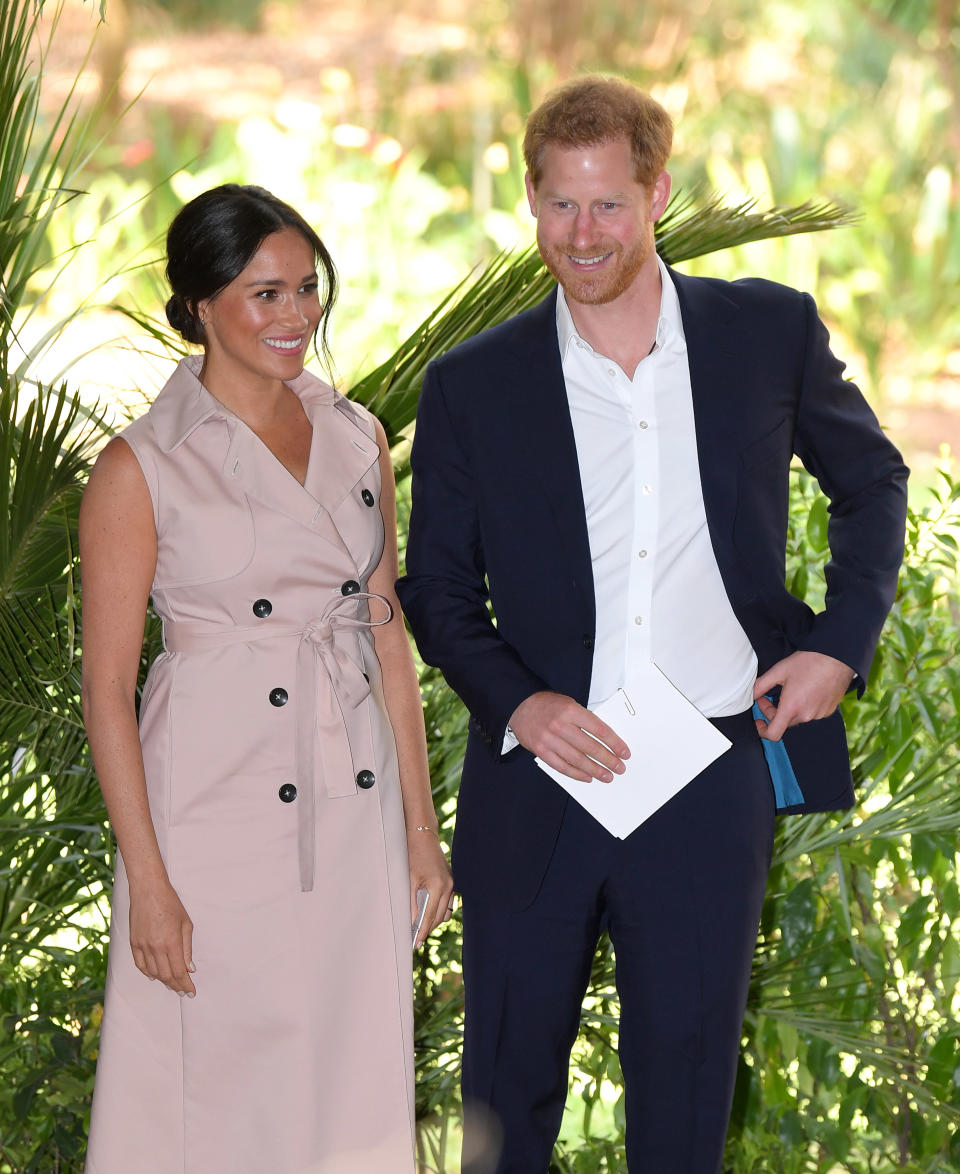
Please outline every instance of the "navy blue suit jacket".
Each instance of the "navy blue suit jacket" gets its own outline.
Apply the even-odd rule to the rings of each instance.
[[[558,348],[554,293],[535,307],[464,343],[429,365],[422,391],[411,461],[413,502],[404,576],[397,588],[423,659],[438,666],[471,713],[454,844],[454,874],[460,892],[479,891],[520,908],[533,899],[549,861],[568,796],[521,748],[500,756],[505,726],[517,705],[536,690],[554,690],[586,703],[591,676],[595,607],[591,562],[577,457]],[[856,387],[844,379],[810,296],[763,280],[725,282],[674,274],[687,343],[703,498],[714,553],[731,606],[757,653],[760,673],[796,648],[827,653],[855,669],[861,690],[895,589],[902,554],[907,470]],[[784,588],[789,464],[796,453],[830,500],[826,607],[818,615]],[[794,811],[840,810],[854,801],[842,719],[837,715],[790,729],[784,739],[806,802]]]

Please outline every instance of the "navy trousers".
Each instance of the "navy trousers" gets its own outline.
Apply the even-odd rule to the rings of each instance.
[[[620,1010],[619,1055],[624,1078],[627,1158],[630,1174],[718,1174],[721,1168],[753,954],[772,850],[774,798],[761,744],[749,714],[715,721],[735,744],[624,841],[612,836],[572,799],[567,807],[554,854],[535,902],[519,912],[494,907],[477,892],[463,899],[463,967],[466,1003],[463,1073],[465,1122],[463,1174],[547,1174],[567,1092],[569,1058],[600,932],[607,930],[613,943]]]

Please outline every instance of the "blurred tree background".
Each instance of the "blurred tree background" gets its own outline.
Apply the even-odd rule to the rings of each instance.
[[[299,207],[327,240],[345,286],[332,331],[340,384],[384,417],[401,480],[422,364],[437,349],[538,293],[536,262],[495,262],[499,250],[532,241],[518,146],[525,114],[551,84],[581,70],[616,71],[656,94],[677,120],[674,183],[686,192],[717,191],[733,206],[754,199],[760,209],[831,199],[857,210],[859,221],[839,231],[736,244],[712,226],[717,251],[682,262],[685,270],[728,277],[757,273],[813,291],[840,353],[917,470],[902,588],[864,702],[845,706],[861,803],[849,816],[782,820],[756,963],[727,1162],[729,1174],[859,1174],[900,1170],[939,1174],[960,1169],[956,832],[960,680],[956,665],[958,495],[945,445],[960,443],[959,153],[960,7],[957,0],[648,0],[393,0],[104,0],[71,0],[43,9],[19,91],[9,70],[16,16],[34,13],[33,0],[7,0],[0,23],[0,256],[3,376],[0,447],[9,472],[0,520],[0,1142],[0,1174],[80,1170],[102,995],[106,901],[112,850],[82,735],[78,702],[77,600],[73,579],[76,503],[89,458],[109,427],[142,410],[172,365],[157,262],[167,221],[184,200],[219,181],[260,182]],[[417,960],[418,1109],[422,1173],[455,1174],[459,1014],[458,929],[453,922]],[[612,955],[599,951],[555,1170],[579,1174],[623,1171]],[[457,701],[429,670],[422,675],[435,792],[448,836],[466,720]],[[806,477],[793,484],[790,589],[817,604],[827,529],[824,503]],[[37,133],[17,153],[29,104],[37,103]],[[450,301],[453,286],[491,262]],[[663,243],[685,257],[681,232]],[[144,665],[159,643],[149,625]]]
[[[862,222],[844,233],[756,245],[691,265],[691,271],[727,276],[754,271],[813,291],[845,357],[926,480],[936,466],[940,442],[954,440],[960,383],[960,187],[960,4],[955,0],[655,0],[403,0],[230,0],[110,0],[82,90],[106,89],[113,113],[137,98],[93,159],[86,185],[94,197],[60,220],[55,252],[96,235],[98,244],[57,288],[51,317],[60,318],[97,287],[132,292],[144,306],[156,307],[156,294],[146,279],[110,281],[123,266],[155,256],[158,237],[181,200],[227,177],[264,183],[308,213],[327,239],[347,281],[336,332],[339,370],[347,381],[384,358],[455,281],[498,249],[533,239],[522,195],[519,143],[525,113],[550,84],[581,70],[618,71],[656,94],[677,120],[674,183],[687,190],[703,184],[733,199],[752,197],[765,206],[831,198],[858,209]],[[55,102],[78,66],[100,13],[95,3],[68,0],[49,56],[47,94]]]

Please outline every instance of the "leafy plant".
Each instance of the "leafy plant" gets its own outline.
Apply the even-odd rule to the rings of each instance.
[[[957,1166],[960,1052],[954,1012],[960,968],[956,923],[960,914],[953,830],[960,814],[954,789],[960,684],[955,663],[958,487],[946,477],[922,509],[911,511],[907,559],[898,596],[865,699],[845,706],[860,802],[851,814],[782,820],[756,959],[727,1164],[729,1174],[910,1170],[931,1174]],[[79,1171],[103,979],[105,898],[109,884],[110,844],[83,734],[79,701],[75,535],[77,505],[97,427],[66,391],[27,384],[23,350],[10,372],[15,316],[43,295],[33,285],[50,261],[53,215],[77,199],[87,123],[62,110],[54,132],[35,137],[39,69],[27,64],[37,8],[22,1],[2,8],[0,27],[0,274],[3,302],[0,450],[6,469],[0,524],[0,1008],[6,1029],[0,1052],[0,1171]],[[539,299],[550,285],[536,255],[498,258],[442,301],[392,357],[358,383],[353,393],[384,419],[403,483],[408,434],[425,364],[449,346]],[[459,1046],[463,1011],[456,919],[419,954],[416,965],[419,1153],[422,1170],[456,1170]],[[623,1170],[612,951],[605,940],[597,953],[574,1060],[568,1118],[553,1169],[571,1174]],[[737,244],[847,223],[843,209],[818,205],[766,211],[682,196],[659,225],[659,251],[673,262]],[[466,722],[461,705],[431,669],[421,679],[441,834],[450,836]],[[818,602],[825,545],[826,506],[807,477],[794,478],[789,580],[794,593]],[[158,638],[152,626],[145,646],[144,667]]]

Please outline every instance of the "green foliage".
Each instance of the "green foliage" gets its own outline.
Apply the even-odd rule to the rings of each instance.
[[[755,963],[727,1161],[728,1174],[801,1174],[904,1170],[935,1174],[960,1167],[960,1030],[956,1026],[960,903],[956,867],[958,702],[956,589],[960,490],[944,477],[921,510],[912,512],[901,588],[864,699],[844,703],[860,803],[850,814],[782,820]],[[0,512],[0,1015],[0,1172],[80,1171],[102,996],[105,898],[109,887],[110,843],[80,720],[75,569],[76,508],[95,429],[66,392],[24,385],[29,358],[22,351],[0,394],[0,457],[6,465]],[[84,225],[109,220],[113,247],[147,248],[163,216],[137,224],[123,214],[126,189],[105,175],[85,204],[78,191],[85,124],[62,108],[51,130],[35,134],[39,69],[25,65],[36,7],[19,0],[0,15],[0,199],[3,373],[15,348],[13,317],[36,306],[64,262],[89,235]],[[549,284],[536,256],[500,257],[444,300],[400,348],[354,389],[383,419],[393,443],[405,508],[405,446],[426,361],[456,342],[538,299]],[[458,922],[454,919],[416,958],[418,1146],[423,1170],[456,1170],[459,1049],[463,1009]],[[575,1053],[566,1119],[552,1169],[570,1174],[623,1171],[621,1077],[616,1054],[617,1006],[609,941],[598,950]],[[737,244],[841,224],[845,212],[809,205],[757,214],[749,206],[680,199],[659,226],[659,248],[673,262]],[[432,670],[421,677],[440,833],[449,840],[466,723],[462,707]],[[826,505],[808,478],[794,478],[788,580],[795,593],[819,604],[828,520]],[[771,204],[788,201],[783,191],[813,187],[811,162],[843,124],[797,126],[783,108],[769,114]],[[920,218],[937,251],[929,312],[947,315],[951,302],[939,292],[957,264],[952,206],[937,178]],[[414,159],[382,190],[410,212],[403,233],[427,232],[437,187]],[[917,175],[891,169],[879,151],[862,170],[871,216],[908,217],[899,194]],[[411,268],[388,265],[397,243],[396,207],[385,207],[366,298],[385,282],[400,290]],[[318,166],[379,194],[373,163],[318,139]],[[884,301],[862,276],[874,262],[860,251],[845,264],[852,316]],[[247,126],[249,157],[283,157],[263,144],[287,139],[275,125]],[[191,177],[200,187],[229,177],[226,147]],[[886,47],[859,63],[875,81],[889,78],[895,55]],[[756,138],[745,137],[731,170],[755,175]],[[899,280],[912,262],[903,243],[890,250],[890,273]],[[436,220],[459,232],[461,224],[440,200]],[[145,643],[144,667],[158,644],[154,624]],[[530,78],[514,78],[524,108]],[[906,7],[897,3],[883,17],[900,21]]]
[[[389,359],[352,386],[351,396],[366,405],[382,421],[392,447],[414,420],[418,395],[427,363],[478,331],[494,325],[542,300],[554,282],[534,247],[515,257],[503,253],[448,294]],[[830,204],[812,204],[755,212],[752,200],[730,208],[717,196],[691,194],[674,197],[656,227],[657,252],[667,263],[676,264],[704,253],[730,248],[751,240],[821,231],[851,223],[849,211]]]
[[[0,372],[11,371],[14,339],[14,318],[18,309],[26,303],[28,290],[37,272],[52,261],[58,271],[69,261],[69,255],[50,258],[48,240],[54,218],[65,205],[80,194],[75,185],[95,146],[91,135],[101,112],[94,106],[82,117],[73,102],[76,80],[52,119],[42,124],[39,115],[40,69],[33,59],[33,42],[40,37],[39,20],[43,5],[29,0],[14,0],[0,9],[0,229]],[[31,357],[24,352],[19,366],[13,365],[16,377],[22,377]],[[40,49],[44,55],[49,48],[49,40]],[[49,37],[53,36],[57,24],[55,19]]]
[[[0,990],[0,1017],[3,1025],[0,1066],[4,1078],[0,1085],[0,1169],[28,1174],[62,1174],[82,1170],[102,1006],[103,951],[93,946],[73,951],[60,950],[47,961],[20,973],[4,969],[4,982]]]

